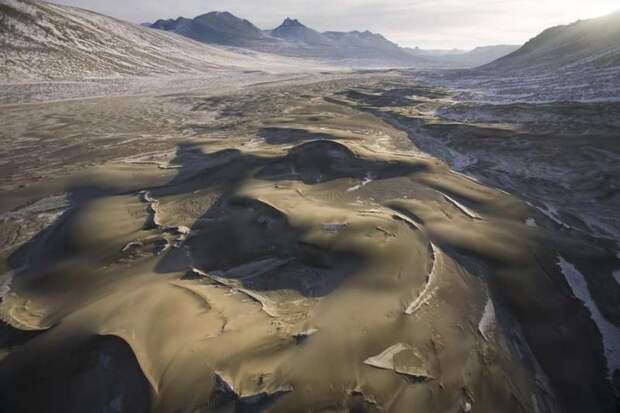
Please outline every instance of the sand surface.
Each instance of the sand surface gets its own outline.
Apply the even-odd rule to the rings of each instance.
[[[420,86],[413,79],[393,73],[375,73],[312,81],[256,84],[228,92],[203,90],[154,96],[121,96],[2,106],[0,140],[0,410],[20,412],[530,412],[616,412],[618,407],[617,329],[620,324],[620,287],[613,275],[620,269],[617,237],[571,215],[542,207],[555,192],[538,192],[513,170],[496,173],[479,162],[467,170],[476,154],[470,135],[515,138],[519,126],[507,119],[492,126],[439,115],[449,107],[455,112],[453,91]],[[601,195],[584,216],[611,210],[610,199]],[[610,212],[602,220],[614,229],[617,217]],[[578,203],[565,202],[567,211],[578,210]],[[574,191],[595,191],[602,189],[575,187]]]

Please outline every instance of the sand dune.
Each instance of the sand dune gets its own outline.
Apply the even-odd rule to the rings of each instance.
[[[557,257],[566,257],[591,283],[590,267],[603,263],[617,270],[616,243],[558,225],[519,197],[473,180],[419,149],[404,128],[397,128],[389,108],[431,104],[447,98],[445,91],[415,85],[388,87],[394,80],[381,74],[298,85],[274,83],[220,96],[199,93],[146,97],[104,98],[87,102],[12,106],[2,115],[7,145],[30,136],[40,139],[2,179],[3,207],[2,235],[12,232],[18,216],[37,223],[40,200],[65,194],[60,216],[28,239],[5,241],[2,271],[13,273],[0,305],[2,320],[0,375],[1,407],[13,411],[103,412],[344,411],[614,412],[617,408],[604,342],[587,308],[574,294]],[[617,313],[602,305],[598,316],[617,327]],[[88,155],[71,146],[77,143],[90,145]],[[612,272],[599,274],[615,286]],[[17,127],[26,116],[28,129]]]

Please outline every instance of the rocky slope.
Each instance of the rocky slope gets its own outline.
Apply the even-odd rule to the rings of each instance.
[[[76,8],[23,0],[4,0],[0,5],[0,54],[2,58],[2,67],[0,71],[0,82],[19,82],[44,79],[71,80],[90,78],[189,74],[197,75],[219,71],[242,70],[261,68],[292,67],[289,59],[257,53],[238,53],[224,48],[197,42],[171,32],[157,31]]]

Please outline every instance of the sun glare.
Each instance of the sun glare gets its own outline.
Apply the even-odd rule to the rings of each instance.
[[[571,14],[571,17],[578,19],[584,19],[600,17],[620,10],[620,3],[616,0],[603,0],[586,2],[582,0],[566,2],[560,2],[560,7],[565,8],[566,12]]]

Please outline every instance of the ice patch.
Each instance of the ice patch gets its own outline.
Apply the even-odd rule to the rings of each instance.
[[[49,216],[51,222],[60,216],[70,205],[69,197],[67,193],[62,193],[64,194],[55,195],[40,199],[33,203],[17,210],[0,214],[0,222],[5,222],[11,220],[17,220],[26,218],[26,217],[39,214]]]
[[[293,337],[295,340],[297,344],[303,343],[307,338],[317,333],[319,330],[315,328],[310,328],[308,329],[300,332],[293,335]]]
[[[413,300],[405,310],[405,315],[411,315],[419,309],[423,305],[427,303],[434,294],[436,289],[434,286],[434,281],[436,269],[438,265],[438,261],[440,258],[440,251],[435,245],[431,243],[431,246],[433,254],[433,265],[431,270],[427,278],[427,281],[425,286],[421,293]]]
[[[278,306],[276,302],[265,295],[257,292],[253,290],[242,288],[236,289],[245,294],[252,299],[261,305],[263,311],[268,315],[275,318],[279,317],[281,315],[278,309]]]
[[[401,343],[397,343],[377,355],[368,358],[362,363],[373,367],[387,370],[391,370],[397,373],[408,375],[412,377],[424,380],[433,378],[425,367],[424,362],[420,355],[415,352],[411,346]]]
[[[368,358],[363,363],[378,368],[388,369],[392,370],[394,366],[393,359],[395,355],[407,349],[408,347],[401,343],[399,343],[388,348],[379,354]]]
[[[254,404],[266,398],[293,391],[294,387],[288,384],[281,384],[262,381],[259,386],[250,386],[247,389],[235,386],[232,378],[220,372],[215,371],[216,381],[221,389],[234,394],[239,398],[242,403],[247,404]]]
[[[590,215],[581,215],[580,217],[586,224],[592,233],[593,235],[606,238],[611,237],[618,239],[620,239],[620,231],[617,226],[608,224],[608,223],[602,221],[600,216],[595,217]],[[583,212],[586,213],[586,211]]]
[[[6,273],[1,275],[0,276],[0,300],[4,298],[10,291],[10,289],[15,273],[15,271],[10,271]]]
[[[487,341],[489,340],[488,334],[495,324],[496,321],[495,310],[492,300],[489,298],[485,306],[484,310],[483,315],[480,320],[478,325],[478,329],[483,338]]]
[[[447,195],[440,192],[444,197],[447,200],[455,206],[455,207],[468,216],[473,219],[482,219],[482,217],[474,211],[457,201],[453,198]]]
[[[619,285],[620,283],[620,268],[612,273],[614,278]]]
[[[545,215],[558,224],[568,229],[572,228],[560,219],[558,209],[553,206],[549,204],[545,203],[543,203],[544,207],[536,207],[539,211]]]
[[[591,296],[584,276],[577,268],[562,257],[558,255],[558,264],[573,292],[578,299],[583,302],[586,307],[590,311],[591,317],[597,326],[601,334],[605,352],[609,377],[611,378],[616,370],[620,369],[620,330],[618,327],[606,320]]]
[[[345,191],[350,192],[356,191],[360,189],[368,184],[373,181],[373,180],[370,174],[368,174],[361,182],[360,184],[354,186],[349,188]]]

